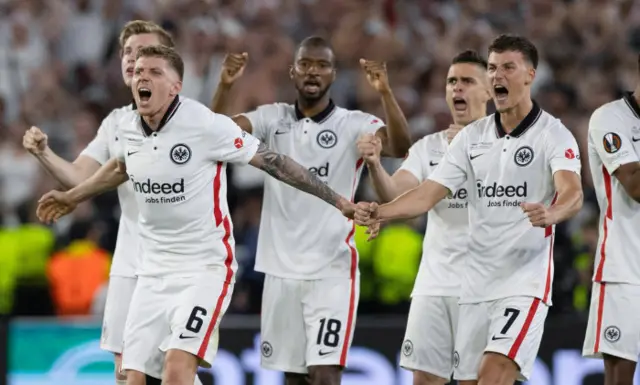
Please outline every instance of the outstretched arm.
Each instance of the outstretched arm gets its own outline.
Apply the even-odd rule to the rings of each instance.
[[[273,151],[269,149],[261,142],[256,153],[249,163],[251,165],[264,171],[273,177],[297,189],[315,196],[346,213],[345,210],[351,210],[352,203],[338,194],[330,188],[325,183],[302,166],[287,156]]]
[[[379,221],[386,221],[396,219],[406,219],[415,217],[425,213],[432,209],[438,203],[449,194],[449,190],[441,184],[431,180],[427,180],[417,187],[408,191],[391,202],[386,204],[380,205],[375,219]]]
[[[128,180],[125,164],[114,158],[103,165],[95,174],[66,193],[68,197],[72,202],[79,203],[113,189]]]

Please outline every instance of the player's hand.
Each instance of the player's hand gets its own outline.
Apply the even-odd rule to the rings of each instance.
[[[390,91],[389,81],[386,67],[386,63],[382,62],[372,61],[364,59],[360,59],[360,64],[362,68],[365,72],[368,81],[375,90],[381,93]]]
[[[46,224],[57,221],[61,217],[70,213],[76,208],[77,204],[71,200],[66,192],[52,190],[41,197],[39,201],[36,213],[40,221]]]
[[[374,239],[379,235],[381,224],[380,222],[377,222],[373,224],[368,226],[364,234],[368,234],[367,242],[368,241],[370,241]]]
[[[248,53],[245,52],[240,54],[236,53],[231,53],[226,55],[223,62],[220,80],[222,84],[228,85],[232,85],[236,80],[242,76],[248,60]]]
[[[345,199],[344,199],[339,203],[339,208],[344,216],[350,219],[354,219],[354,217],[356,209],[356,205],[352,202]]]
[[[446,137],[449,144],[450,144],[453,139],[464,127],[465,126],[454,124],[450,124],[448,128],[445,131]]]
[[[367,164],[371,165],[376,164],[380,162],[380,156],[382,149],[382,142],[380,138],[374,134],[365,134],[360,137],[357,142],[357,148],[360,155],[365,161]]]
[[[48,145],[48,138],[46,134],[41,131],[38,127],[33,126],[26,131],[23,137],[23,146],[27,151],[36,156],[42,154],[46,149]]]
[[[359,202],[356,207],[354,217],[354,221],[359,225],[368,227],[377,223],[378,204],[374,202],[369,203],[365,202]]]
[[[523,211],[528,217],[533,227],[545,227],[550,226],[555,224],[555,219],[553,214],[544,204],[540,203],[522,203],[521,207]]]

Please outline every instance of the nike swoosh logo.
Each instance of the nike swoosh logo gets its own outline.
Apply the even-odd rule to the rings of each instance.
[[[475,156],[470,155],[470,160],[472,160],[480,156],[484,155],[484,153],[480,153],[482,154],[473,155]]]
[[[431,161],[429,162],[430,166],[436,166],[440,163],[438,163]]]
[[[189,339],[196,338],[196,336],[185,336],[181,333],[179,336],[180,339]]]
[[[640,138],[632,137],[632,141],[635,142],[640,141]]]
[[[129,152],[128,151],[127,156],[130,156],[139,152],[140,151],[134,151],[133,152]]]
[[[491,338],[492,341],[499,340],[510,339],[510,337],[500,337],[492,336],[492,340]]]
[[[289,132],[285,131],[284,132],[282,131],[277,131],[276,130],[275,135],[287,134]]]
[[[324,356],[335,352],[336,351],[331,351],[325,352],[321,350],[320,349],[319,354],[320,356]]]

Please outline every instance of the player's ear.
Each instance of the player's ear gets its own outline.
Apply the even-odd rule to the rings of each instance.
[[[181,82],[183,81],[176,81],[178,82],[174,82],[171,89],[171,95],[173,96],[177,95],[181,92],[183,83]]]
[[[293,79],[294,77],[294,67],[293,65],[289,65],[289,73],[290,79]]]
[[[525,80],[525,85],[529,86],[530,85],[532,84],[535,78],[536,72],[536,70],[532,67],[531,66],[528,70],[526,81]]]

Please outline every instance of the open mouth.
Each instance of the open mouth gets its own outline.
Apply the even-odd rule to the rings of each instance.
[[[146,102],[150,99],[151,95],[151,91],[150,89],[145,87],[142,87],[138,89],[138,91],[139,97],[141,102]]]
[[[505,100],[508,96],[509,91],[508,90],[507,88],[501,85],[495,85],[494,88],[494,93],[496,97],[496,99],[501,100]]]
[[[454,109],[457,111],[465,111],[467,108],[467,102],[462,98],[458,97],[454,97],[453,100]]]
[[[132,76],[133,76],[134,72],[134,68],[132,67],[130,67],[126,69],[126,74]]]
[[[318,92],[320,89],[320,84],[318,81],[314,80],[308,80],[303,83],[303,87],[306,92],[313,93]]]

